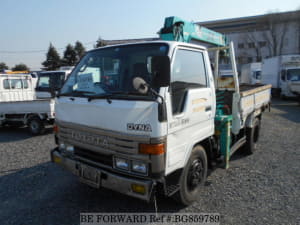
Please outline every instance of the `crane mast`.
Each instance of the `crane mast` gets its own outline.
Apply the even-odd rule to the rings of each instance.
[[[207,43],[222,47],[227,45],[226,37],[222,34],[211,30],[192,22],[185,21],[178,17],[173,16],[165,18],[164,27],[160,29],[159,33],[162,40],[171,41],[176,41],[189,43],[198,42],[198,41]]]

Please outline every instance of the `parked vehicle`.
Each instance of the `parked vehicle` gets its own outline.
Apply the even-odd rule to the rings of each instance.
[[[56,116],[55,137],[58,146],[50,152],[52,160],[79,177],[80,181],[96,188],[103,187],[148,201],[159,192],[167,196],[174,196],[177,200],[186,205],[194,201],[200,193],[201,187],[205,182],[208,168],[218,164],[228,168],[230,156],[243,145],[245,153],[252,154],[255,150],[259,135],[263,111],[269,106],[271,85],[239,85],[234,54],[233,43],[227,44],[224,36],[176,17],[166,18],[165,26],[160,31],[161,41],[119,45],[104,47],[88,51],[70,75],[57,97],[55,109]],[[210,50],[218,52],[222,50],[230,51],[233,85],[219,87],[219,77],[218,66],[212,71],[208,54]],[[101,81],[106,72],[114,69],[114,84]],[[221,47],[208,49],[200,45],[191,44],[199,41],[214,44]],[[218,64],[219,57],[216,57],[214,66]]]
[[[71,70],[60,70],[58,71],[47,71],[41,72],[39,73],[39,77],[36,88],[36,94],[38,99],[52,98],[54,93],[50,92],[57,91],[62,87],[62,86],[65,80],[69,74],[70,74]]]
[[[54,100],[50,99],[44,100],[37,100],[35,95],[34,84],[34,79],[31,75],[27,74],[22,75],[20,74],[0,74],[0,126],[9,125],[20,126],[27,125],[32,134],[38,134],[44,131],[45,124],[53,124],[54,120]]]
[[[298,76],[293,76],[291,79],[291,84],[290,82],[289,87],[292,93],[296,96],[297,96],[297,99],[300,105],[300,76],[296,75]]]
[[[262,63],[258,62],[256,63],[251,63],[242,65],[241,70],[241,77],[240,79],[242,84],[254,84],[261,83],[261,71]]]
[[[29,101],[35,99],[34,82],[32,78],[29,74],[0,74],[0,103],[4,102],[21,101]]]
[[[300,55],[283,55],[269,58],[263,60],[262,69],[262,83],[267,84],[272,84],[272,88],[274,89],[274,94],[280,94],[281,98],[290,97],[297,97],[291,90],[291,85],[295,82],[300,79]]]

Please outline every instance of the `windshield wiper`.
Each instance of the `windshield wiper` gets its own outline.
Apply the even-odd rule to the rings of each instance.
[[[95,95],[89,96],[88,99],[89,102],[93,100],[94,99],[106,99],[109,104],[111,104],[111,100],[110,97],[114,95],[111,93],[105,93],[107,94]]]
[[[94,94],[95,92],[90,91],[86,91],[74,90],[74,91],[63,93],[58,95],[58,97],[61,96],[72,96],[72,94]]]
[[[110,98],[115,95],[121,94],[125,93],[121,91],[113,91],[115,92],[110,92],[103,94],[93,95],[88,97],[88,100],[89,102],[93,100],[94,99],[103,99],[105,98],[110,105],[111,103],[112,102]]]
[[[75,90],[71,93],[87,94],[92,94],[96,92],[89,91],[85,91]]]

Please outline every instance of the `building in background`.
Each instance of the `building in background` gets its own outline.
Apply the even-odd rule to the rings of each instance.
[[[219,20],[202,22],[197,23],[200,25],[221,33],[226,34],[229,40],[234,42],[237,61],[239,69],[241,65],[254,62],[261,62],[262,59],[280,55],[300,54],[300,10],[294,11],[279,13],[271,13],[263,15]],[[158,40],[160,38],[146,38],[142,39],[112,40],[103,40],[108,45],[120,44],[127,43],[133,43],[137,42]]]
[[[226,34],[229,39],[234,42],[237,60],[239,65],[254,62],[260,62],[262,59],[279,55],[296,54],[300,54],[300,10],[295,11],[280,13],[271,13],[263,15],[247,17],[201,22],[198,24],[213,30]]]

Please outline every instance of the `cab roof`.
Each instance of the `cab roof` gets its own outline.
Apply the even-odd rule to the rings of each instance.
[[[89,52],[98,51],[96,50],[102,49],[118,47],[127,46],[142,45],[149,44],[147,45],[160,43],[162,44],[166,44],[169,45],[170,49],[172,49],[177,46],[180,46],[193,48],[205,50],[206,48],[205,46],[201,45],[188,43],[184,42],[170,41],[156,40],[158,41],[146,41],[134,43],[126,43],[114,45],[105,46],[101,47],[88,51]]]

